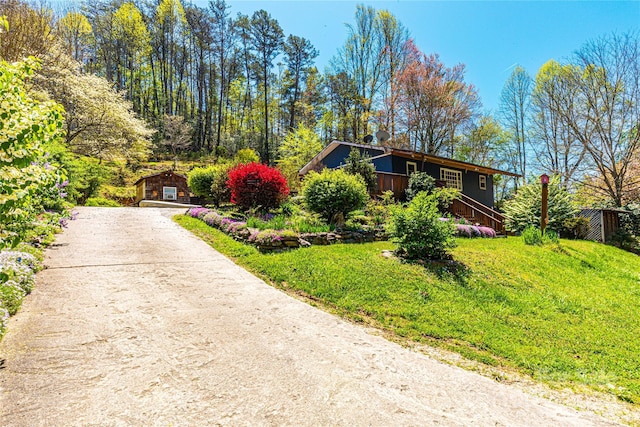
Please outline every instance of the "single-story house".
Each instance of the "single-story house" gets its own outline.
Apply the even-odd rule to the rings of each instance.
[[[319,171],[324,168],[339,168],[345,165],[346,159],[353,148],[368,156],[375,167],[378,179],[376,193],[380,194],[390,189],[399,200],[404,198],[410,175],[417,171],[426,172],[436,180],[437,185],[457,188],[461,193],[460,199],[456,200],[451,208],[453,214],[493,228],[500,232],[504,231],[502,224],[503,218],[501,214],[493,210],[494,198],[493,175],[520,176],[514,173],[456,160],[403,149],[338,141],[332,141],[298,172],[301,177],[313,170]]]
[[[167,201],[181,203],[190,203],[190,191],[187,184],[187,177],[177,173],[172,170],[165,171],[140,178],[135,184],[136,188],[136,195],[135,204],[139,204],[142,200]]]

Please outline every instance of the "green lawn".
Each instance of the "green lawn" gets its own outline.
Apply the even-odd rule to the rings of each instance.
[[[239,243],[200,221],[186,216],[178,216],[176,221],[243,266],[275,284],[303,294],[346,317],[367,322],[407,339],[435,344],[488,364],[514,367],[538,380],[557,385],[580,385],[611,393],[628,402],[640,404],[640,257],[611,247],[590,242],[562,240],[560,247],[525,246],[519,238],[497,239],[459,239],[453,258],[463,265],[457,268],[411,264],[381,256],[382,249],[393,249],[393,244],[386,242],[356,245],[319,246],[276,254],[261,254],[253,247]]]

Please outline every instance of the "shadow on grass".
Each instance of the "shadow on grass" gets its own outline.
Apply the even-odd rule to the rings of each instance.
[[[423,266],[427,271],[435,275],[439,280],[453,282],[461,286],[466,286],[469,278],[473,272],[472,269],[462,262],[453,259],[437,260],[408,259],[408,258],[401,257],[403,262],[410,264]]]

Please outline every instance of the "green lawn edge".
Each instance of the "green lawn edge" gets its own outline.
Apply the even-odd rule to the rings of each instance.
[[[317,246],[275,254],[262,254],[255,248],[237,241],[197,219],[182,215],[173,218],[176,222],[243,267],[275,286],[301,296],[314,304],[348,319],[381,329],[398,341],[426,343],[454,351],[467,358],[492,366],[508,367],[554,387],[570,387],[608,393],[637,406],[640,402],[640,266],[640,257],[612,247],[592,242],[562,240],[560,245],[538,247],[524,245],[519,238],[495,239],[458,239],[458,247],[452,252],[457,264],[413,264],[382,256],[382,250],[394,249],[390,242]]]

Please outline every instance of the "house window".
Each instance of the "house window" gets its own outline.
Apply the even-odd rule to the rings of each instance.
[[[163,200],[176,200],[177,188],[175,187],[163,187]]]
[[[462,172],[460,171],[442,168],[440,170],[440,179],[446,182],[446,186],[451,188],[455,188],[462,191],[463,187],[462,182]]]
[[[406,162],[406,174],[410,176],[412,174],[417,171],[417,166],[416,162],[408,162],[410,161]]]
[[[486,190],[487,188],[487,177],[483,175],[480,175],[479,178],[479,188],[482,190]]]

